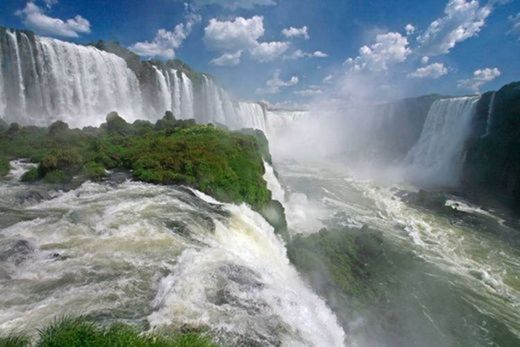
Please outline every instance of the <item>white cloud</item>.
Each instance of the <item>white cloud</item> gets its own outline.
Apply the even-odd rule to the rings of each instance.
[[[408,45],[408,41],[406,37],[396,32],[383,33],[376,36],[376,42],[370,46],[364,46],[360,48],[358,57],[347,59],[345,63],[350,66],[354,70],[359,70],[366,69],[374,71],[382,71],[388,69],[389,65],[403,62],[412,53]]]
[[[445,15],[433,21],[425,32],[417,38],[420,45],[420,50],[431,56],[434,55],[446,54],[458,43],[477,35],[485,24],[485,21],[492,11],[496,1],[490,1],[481,7],[478,0],[450,0],[446,6],[444,11]]]
[[[428,78],[437,79],[447,74],[448,73],[448,69],[443,65],[445,64],[438,63],[434,63],[427,66],[419,68],[415,71],[407,76],[417,78]]]
[[[86,19],[78,15],[73,18],[65,20],[51,17],[46,15],[43,10],[32,2],[28,2],[24,9],[15,12],[16,15],[22,18],[23,23],[30,29],[42,34],[52,35],[66,37],[79,37],[79,34],[86,33],[90,33],[91,29],[90,26],[90,22]],[[50,6],[56,2],[49,2]]]
[[[304,97],[312,97],[316,96],[321,95],[324,93],[320,86],[314,85],[310,85],[309,88],[302,90],[295,91],[294,94]]]
[[[197,7],[201,7],[209,5],[218,5],[225,8],[232,10],[243,9],[252,9],[256,6],[272,6],[276,5],[276,1],[272,0],[192,0],[193,6]]]
[[[470,79],[462,80],[458,81],[458,87],[470,89],[475,92],[479,92],[480,87],[485,84],[495,79],[501,75],[500,69],[496,68],[491,68],[479,69],[473,72],[473,77]]]
[[[175,50],[179,48],[191,32],[194,25],[200,22],[201,18],[198,14],[190,13],[186,17],[186,22],[184,23],[177,24],[172,31],[168,31],[165,29],[159,29],[156,34],[156,35],[152,41],[137,42],[128,48],[141,56],[146,57],[156,57],[169,59],[173,59],[175,56]]]
[[[280,70],[276,70],[270,80],[266,81],[266,88],[260,88],[255,91],[259,94],[275,94],[280,92],[281,88],[289,87],[297,85],[299,82],[299,78],[296,76],[292,76],[289,80],[285,81],[280,78]]]
[[[270,42],[260,42],[259,39],[264,35],[265,31],[263,23],[263,17],[259,16],[255,16],[248,19],[241,17],[237,17],[230,21],[220,21],[216,19],[211,19],[204,30],[204,41],[208,47],[225,55],[235,53],[238,51],[248,52],[252,59],[261,62],[265,62],[270,61],[282,55],[289,47],[289,43],[276,41]]]
[[[44,1],[46,5],[46,7],[50,9],[50,8],[58,3],[58,0],[44,0]]]
[[[421,63],[423,64],[427,64],[428,63],[430,58],[427,56],[423,56],[421,59]]]
[[[405,26],[405,30],[407,35],[411,35],[415,33],[416,29],[412,24],[408,24]]]
[[[242,52],[241,50],[234,53],[226,53],[217,58],[214,59],[210,61],[210,64],[218,66],[234,66],[239,64],[241,60]]]
[[[508,17],[508,20],[512,23],[512,27],[509,33],[518,35],[519,41],[520,39],[520,12],[515,15],[512,15]]]
[[[250,52],[252,58],[260,62],[266,62],[271,61],[283,54],[289,47],[289,44],[286,42],[262,42],[255,46]]]
[[[320,58],[324,58],[328,57],[328,54],[321,51],[316,51],[312,53],[312,56],[315,57]]]
[[[249,49],[253,48],[258,44],[257,40],[264,35],[263,17],[259,16],[255,16],[248,19],[241,17],[237,17],[232,21],[220,21],[216,19],[210,19],[209,23],[204,30],[204,40],[209,47],[218,50],[226,50]]]
[[[286,37],[288,38],[292,38],[301,37],[307,40],[311,37],[309,36],[308,31],[308,26],[304,26],[300,28],[290,27],[282,30],[282,34]]]
[[[295,51],[288,55],[284,56],[284,59],[289,60],[295,60],[305,58],[327,58],[328,56],[329,55],[321,51],[315,51],[311,53],[305,52],[300,49],[295,50]]]
[[[328,75],[323,79],[323,83],[330,83],[332,80],[334,76],[331,74]]]

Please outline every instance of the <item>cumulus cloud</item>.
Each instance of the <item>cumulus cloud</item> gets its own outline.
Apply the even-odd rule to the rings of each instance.
[[[458,86],[461,88],[466,88],[471,90],[475,92],[479,92],[481,86],[495,79],[501,75],[500,69],[496,68],[491,68],[479,69],[474,71],[472,79],[467,79],[458,81]]]
[[[295,86],[299,83],[299,79],[297,76],[293,76],[289,79],[285,81],[281,79],[280,74],[280,70],[276,70],[273,74],[272,78],[266,81],[265,88],[261,88],[257,89],[257,94],[275,94],[280,92],[282,88]]]
[[[409,74],[408,76],[410,77],[417,78],[428,78],[437,79],[447,74],[448,73],[448,69],[441,63],[434,63],[427,66],[419,68],[415,71],[414,72]]]
[[[192,27],[201,21],[201,17],[198,15],[190,12],[186,17],[185,23],[177,24],[171,32],[165,29],[159,29],[152,41],[137,42],[128,48],[137,54],[144,57],[154,57],[172,59],[175,57],[175,50],[179,48],[192,31]]]
[[[420,45],[420,50],[424,53],[431,56],[435,55],[446,54],[458,43],[466,40],[478,34],[484,25],[487,18],[491,13],[496,1],[490,1],[481,7],[478,0],[450,0],[445,8],[443,17],[438,18],[432,22],[424,33],[417,38]]]
[[[405,26],[405,30],[407,35],[411,35],[415,33],[416,29],[412,24],[408,24]]]
[[[423,56],[421,59],[421,63],[423,64],[427,64],[428,63],[430,58],[427,56]]]
[[[300,49],[296,50],[290,54],[285,56],[284,57],[285,60],[295,60],[305,58],[327,58],[328,54],[318,50],[311,53],[305,52]]]
[[[239,51],[248,52],[249,56],[255,60],[261,62],[271,61],[286,52],[289,47],[289,43],[276,41],[270,42],[259,42],[260,38],[264,35],[265,31],[263,23],[263,17],[259,16],[255,16],[250,18],[237,17],[230,21],[220,21],[216,19],[211,19],[204,30],[204,41],[208,47],[225,55],[235,54]]]
[[[79,37],[79,34],[90,33],[91,29],[90,22],[86,19],[78,15],[70,19],[64,20],[46,15],[42,9],[32,2],[28,2],[24,9],[15,12],[16,15],[22,18],[23,23],[30,29],[42,34],[66,37]],[[47,6],[52,6],[57,2],[52,1],[47,2]]]
[[[204,6],[213,5],[217,5],[231,10],[244,9],[252,9],[256,6],[272,6],[276,5],[276,0],[192,0],[192,4],[195,8],[199,8]]]
[[[515,15],[512,15],[508,17],[508,20],[511,22],[512,26],[511,31],[510,29],[509,33],[518,35],[518,39],[520,40],[520,12]]]
[[[301,37],[307,40],[311,37],[309,35],[308,32],[308,26],[304,26],[300,28],[290,27],[282,30],[282,33],[285,37],[290,38],[294,38]]]
[[[239,64],[241,60],[242,52],[240,49],[239,51],[238,51],[234,53],[226,53],[217,58],[214,59],[210,61],[210,64],[218,66],[234,66]]]
[[[396,32],[383,33],[376,36],[376,42],[369,46],[360,47],[359,54],[356,58],[349,58],[344,62],[354,70],[358,70],[367,69],[373,71],[382,71],[387,70],[389,65],[404,62],[411,53],[411,49],[408,47],[409,43],[406,37]]]

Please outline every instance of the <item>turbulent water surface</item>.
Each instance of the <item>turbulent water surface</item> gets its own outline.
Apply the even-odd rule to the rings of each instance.
[[[327,306],[302,280],[287,258],[284,244],[267,222],[245,205],[239,206],[219,203],[201,193],[184,188],[163,187],[127,181],[100,184],[88,183],[68,192],[53,191],[43,186],[26,186],[17,181],[26,166],[23,162],[14,162],[15,171],[1,184],[0,253],[0,330],[6,331],[38,328],[58,315],[88,315],[104,321],[124,320],[159,329],[191,327],[206,328],[221,342],[246,345],[295,345],[340,346],[344,339],[344,332]]]
[[[345,168],[324,168],[323,163],[312,170],[312,166],[294,164],[279,165],[278,171],[290,190],[287,206],[289,222],[295,232],[314,232],[319,225],[335,229],[344,227],[357,228],[365,225],[382,232],[387,254],[392,254],[387,265],[372,275],[380,281],[389,300],[376,318],[367,318],[381,303],[372,303],[364,316],[362,311],[358,321],[351,322],[349,334],[353,345],[478,346],[494,345],[511,346],[520,344],[520,232],[508,225],[506,212],[485,210],[457,197],[444,194],[444,212],[429,210],[404,198],[406,192],[414,193],[413,187],[387,186],[349,176]]]

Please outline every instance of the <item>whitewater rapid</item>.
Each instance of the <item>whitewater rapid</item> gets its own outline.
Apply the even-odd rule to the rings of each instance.
[[[288,189],[304,195],[310,210],[323,210],[327,214],[302,214],[300,224],[320,223],[331,229],[368,227],[382,232],[384,240],[403,252],[410,252],[424,263],[424,268],[414,268],[424,276],[437,279],[433,283],[447,287],[452,298],[437,299],[439,289],[422,288],[412,274],[392,274],[397,278],[405,277],[411,283],[401,283],[406,292],[400,293],[405,299],[396,297],[391,300],[418,301],[417,308],[412,304],[406,303],[419,311],[420,317],[406,317],[410,307],[402,308],[400,325],[414,324],[419,338],[421,329],[427,331],[430,324],[437,342],[423,340],[423,345],[435,345],[441,341],[445,343],[481,345],[496,342],[490,321],[504,324],[513,336],[520,340],[520,253],[518,247],[517,230],[505,223],[505,216],[496,211],[485,210],[456,196],[446,196],[445,208],[456,210],[457,214],[434,212],[406,202],[402,196],[404,192],[415,193],[415,187],[400,185],[385,185],[369,180],[358,179],[349,175],[347,169],[322,163],[318,167],[311,164],[300,165],[287,163],[276,166]],[[359,344],[369,346],[374,342],[375,336],[357,336],[355,331],[350,331],[354,342],[358,338],[369,343]],[[437,315],[430,313],[439,310],[435,300],[450,300],[451,304]],[[457,330],[463,334],[464,342],[453,340]],[[302,233],[299,229],[289,228],[292,233]],[[293,208],[288,201],[286,209]],[[292,220],[288,217],[289,226]]]
[[[86,183],[68,192],[52,191],[44,194],[44,187],[34,186],[29,187],[17,181],[17,173],[0,183],[0,206],[3,216],[0,220],[0,314],[0,330],[4,332],[40,327],[57,316],[70,315],[87,315],[102,321],[120,320],[139,324],[146,320],[156,331],[189,327],[208,329],[218,342],[229,344],[340,346],[344,344],[345,334],[328,307],[302,280],[287,258],[284,243],[262,217],[245,205],[223,204],[188,188],[165,187],[133,182]],[[22,163],[13,163],[18,173]]]

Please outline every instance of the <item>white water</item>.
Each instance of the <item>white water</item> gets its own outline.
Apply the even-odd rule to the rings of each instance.
[[[503,219],[496,213],[471,204],[455,197],[448,198],[445,205],[464,213],[470,222],[466,223],[458,217],[453,220],[444,215],[426,211],[408,204],[397,193],[401,189],[410,189],[405,187],[385,186],[372,181],[355,179],[347,174],[345,168],[329,167],[314,168],[312,164],[298,165],[278,165],[279,171],[287,188],[305,194],[309,211],[321,209],[326,211],[326,215],[313,215],[307,212],[305,223],[323,223],[335,231],[342,226],[358,228],[365,225],[376,230],[380,230],[385,241],[394,244],[405,252],[412,252],[415,256],[436,267],[446,274],[437,281],[447,281],[455,296],[460,296],[460,301],[471,306],[476,312],[506,325],[513,334],[520,337],[520,281],[520,254],[518,248],[498,236],[500,232],[517,234],[518,230],[506,226]],[[453,324],[460,324],[460,328],[467,329],[470,320],[468,311],[454,306],[441,310],[433,322],[427,312],[438,309],[431,307],[432,303],[423,301],[423,310],[426,324],[443,325],[443,331],[434,331],[440,340],[447,335],[457,335],[449,330],[459,329]],[[420,288],[416,293],[403,282],[403,298],[394,300],[416,301],[420,297],[436,297],[437,293],[428,293],[428,288]],[[490,327],[476,317],[477,330],[492,341],[497,337],[488,334]],[[372,346],[377,338],[371,335],[368,326],[365,346]],[[411,313],[404,311],[399,314],[404,319]],[[420,345],[432,345],[431,341],[424,340]],[[356,342],[355,329],[349,335]],[[464,336],[469,341],[476,337]],[[407,280],[415,280],[410,274]],[[472,345],[481,345],[473,340]],[[428,271],[422,268],[415,271]]]
[[[419,140],[409,152],[404,160],[404,165],[408,178],[416,182],[439,185],[445,185],[449,186],[458,184],[460,172],[463,164],[463,152],[464,144],[471,129],[471,122],[475,113],[475,108],[479,97],[463,97],[438,100],[432,104],[426,120]]]
[[[194,118],[201,123],[220,123],[233,129],[252,128],[263,130],[267,129],[264,109],[260,104],[252,102],[239,102],[233,98],[210,78],[203,74],[202,85],[195,88],[193,82],[184,71],[153,66],[153,75],[145,82],[140,82],[124,60],[116,55],[102,51],[90,46],[83,46],[44,37],[34,36],[21,32],[7,30],[0,35],[0,117],[9,122],[34,125],[47,125],[57,120],[65,121],[72,127],[81,127],[89,125],[99,125],[104,121],[107,113],[117,111],[128,121],[143,119],[154,121],[163,116],[165,111],[172,111],[177,118],[182,119]]]
[[[344,344],[345,334],[324,302],[304,284],[286,256],[284,244],[262,217],[244,205],[239,206],[219,203],[199,192],[194,195],[187,190],[130,182],[117,185],[86,183],[76,190],[59,194],[53,199],[38,203],[18,202],[17,194],[23,193],[24,186],[20,185],[10,194],[1,194],[0,206],[9,206],[8,215],[16,216],[23,212],[25,219],[0,226],[0,330],[33,328],[49,322],[57,316],[86,314],[101,319],[119,319],[137,322],[147,319],[156,329],[192,327],[207,328],[218,341],[230,344],[340,346]],[[2,183],[2,192],[9,192],[9,183]],[[19,251],[12,254],[13,246]]]
[[[274,171],[273,167],[268,163],[264,161],[264,168],[265,172],[263,177],[267,184],[267,188],[271,191],[273,200],[276,200],[283,204],[284,204],[285,200],[285,192]]]
[[[6,30],[7,40],[1,40],[2,44],[0,52],[2,56],[2,83],[4,87],[3,116],[7,121],[28,124],[44,125],[60,119],[74,126],[92,125],[99,124],[108,112],[116,109],[123,113],[130,119],[140,114],[141,97],[137,78],[127,67],[124,60],[114,55],[100,51],[92,47],[81,46],[53,39],[36,37],[31,41],[25,33]]]
[[[493,112],[495,103],[496,92],[497,91],[493,92],[491,98],[487,115],[486,122],[486,128],[485,132],[482,136],[482,137],[486,137],[489,136],[491,129]]]

